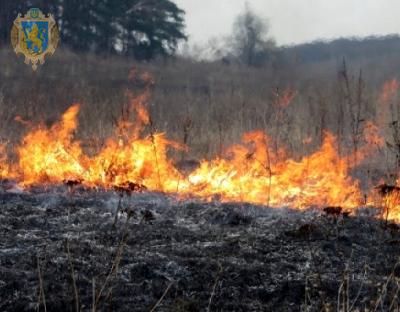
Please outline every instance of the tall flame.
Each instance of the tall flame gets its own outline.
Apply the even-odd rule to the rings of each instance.
[[[18,170],[25,185],[36,183],[53,182],[60,182],[65,179],[81,177],[84,172],[81,162],[82,152],[79,141],[72,141],[73,134],[77,127],[77,122],[76,118],[79,111],[79,105],[75,104],[64,113],[60,122],[55,124],[48,130],[42,125],[27,134],[23,139],[22,144],[17,151],[19,158]]]

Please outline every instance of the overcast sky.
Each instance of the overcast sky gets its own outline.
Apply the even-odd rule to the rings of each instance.
[[[270,21],[272,35],[280,45],[310,41],[317,39],[330,39],[343,36],[362,36],[400,33],[400,0],[246,0],[174,0],[186,13],[187,34],[190,38],[190,43],[205,43],[211,37],[218,37],[230,34],[235,17],[243,10],[247,1],[254,11]]]

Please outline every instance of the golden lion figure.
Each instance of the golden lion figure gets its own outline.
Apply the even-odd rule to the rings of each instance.
[[[31,31],[24,31],[24,37],[22,38],[22,42],[24,49],[34,54],[36,53],[40,55],[43,51],[44,31],[46,30],[43,30],[43,32],[39,34],[39,29],[37,24],[33,24]],[[27,44],[28,39],[32,44],[31,48],[28,47],[28,42]],[[38,48],[38,52],[35,52],[35,47]]]

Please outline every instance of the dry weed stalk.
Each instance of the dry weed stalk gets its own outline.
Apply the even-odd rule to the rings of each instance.
[[[158,189],[161,189],[161,178],[160,174],[158,158],[157,147],[155,142],[155,138],[154,136],[157,131],[156,130],[153,120],[150,115],[149,122],[150,128],[150,132],[151,140],[152,144],[154,153],[157,172],[158,184]]]
[[[190,116],[186,116],[184,119],[182,126],[183,126],[183,146],[187,146],[188,144],[190,133],[193,127],[193,121],[191,117]],[[186,152],[183,148],[181,154],[181,161],[184,161],[185,153]]]
[[[340,312],[349,312],[350,306],[350,302],[349,287],[350,289],[349,267],[347,263],[343,274],[342,281],[339,287],[338,293],[337,306],[337,311]]]
[[[38,254],[37,257],[37,266],[39,283],[39,287],[38,306],[38,311],[41,303],[43,303],[44,309],[45,312],[47,312],[47,310],[45,294],[43,283],[43,279],[40,264],[40,260]]]
[[[310,291],[308,284],[308,276],[306,276],[305,283],[305,287],[304,304],[304,312],[308,312],[309,310],[308,306],[308,302],[311,301],[310,298],[309,293],[309,289]]]
[[[397,262],[395,264],[390,275],[387,277],[386,281],[382,287],[379,292],[380,294],[375,303],[375,305],[373,311],[375,312],[379,309],[380,305],[383,311],[383,304],[386,298],[389,284],[391,281],[395,279],[395,275],[397,267],[400,265],[400,257]],[[395,298],[397,295],[399,290],[397,287],[397,289]],[[392,304],[394,304],[393,302],[394,298],[393,297]]]
[[[154,312],[161,303],[167,294],[174,283],[173,280],[168,286],[161,297],[160,298],[150,311],[150,312]]]
[[[363,132],[362,124],[365,120],[363,119],[361,115],[363,111],[364,97],[365,84],[362,75],[362,71],[360,70],[356,87],[355,96],[354,100],[352,88],[345,59],[343,61],[343,67],[340,73],[343,80],[344,86],[343,92],[345,100],[347,104],[350,115],[350,128],[352,140],[353,150],[353,160],[354,164],[357,164],[358,158],[358,149]]]
[[[95,280],[93,277],[93,303],[92,310],[93,312],[97,311],[101,298],[106,288],[111,281],[116,278],[116,276],[119,266],[119,264],[122,259],[122,255],[128,236],[128,227],[130,219],[133,214],[128,211],[127,219],[123,229],[122,237],[120,242],[113,262],[109,272],[105,280],[96,296]]]
[[[213,286],[211,294],[209,300],[208,306],[206,311],[209,312],[210,312],[212,301],[215,295],[216,289],[217,286],[222,275],[223,271],[223,267],[218,261],[218,266],[219,268],[217,273],[216,276]]]
[[[81,311],[80,310],[79,294],[76,282],[74,265],[73,264],[71,255],[70,250],[70,246],[69,241],[67,238],[66,246],[67,250],[68,260],[70,268],[73,287],[74,292],[75,306],[75,311],[77,312]]]

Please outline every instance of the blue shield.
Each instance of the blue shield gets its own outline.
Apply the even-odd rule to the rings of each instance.
[[[30,54],[37,55],[44,53],[48,49],[49,33],[49,23],[46,21],[22,21],[21,24],[24,38],[22,40],[24,45],[26,49]]]

